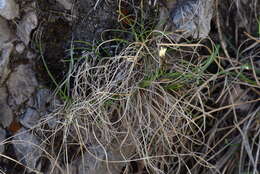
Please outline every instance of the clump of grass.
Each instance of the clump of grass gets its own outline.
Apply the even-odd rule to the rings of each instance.
[[[218,48],[209,48],[202,44],[172,44],[167,35],[160,35],[169,42],[161,43],[157,43],[153,41],[154,32],[150,32],[142,41],[138,39],[128,45],[117,55],[109,57],[98,57],[92,52],[87,52],[75,66],[73,72],[74,83],[71,97],[75,100],[69,105],[65,105],[56,114],[60,116],[65,122],[61,125],[63,132],[63,142],[67,150],[69,147],[68,143],[72,138],[74,143],[78,145],[83,152],[88,151],[88,144],[102,147],[107,154],[114,150],[114,146],[117,146],[116,150],[121,153],[121,160],[105,159],[109,163],[139,161],[143,161],[147,170],[153,172],[162,173],[166,170],[172,172],[191,171],[193,165],[205,166],[209,168],[213,167],[201,153],[197,149],[207,148],[206,139],[203,131],[207,128],[207,120],[211,120],[215,117],[207,113],[207,109],[205,104],[205,100],[210,94],[210,83],[214,83],[218,76],[207,72],[207,68],[214,62],[218,62]],[[159,55],[159,51],[162,44],[167,49],[164,59],[170,59],[174,64],[167,64]],[[210,55],[206,56],[200,56],[198,52],[199,47],[204,47]],[[168,54],[168,51],[181,53],[186,51],[186,55],[176,54],[177,55]],[[132,149],[127,153],[125,149]]]

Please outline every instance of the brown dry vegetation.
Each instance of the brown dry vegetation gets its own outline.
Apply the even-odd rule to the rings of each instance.
[[[256,174],[260,172],[259,156],[260,152],[260,94],[260,13],[260,4],[258,0],[217,0],[217,12],[212,22],[212,30],[208,38],[199,40],[183,39],[178,43],[173,42],[169,33],[155,30],[156,20],[149,18],[150,11],[141,5],[134,7],[130,17],[121,18],[122,29],[118,30],[110,30],[105,32],[125,32],[128,39],[116,37],[102,42],[91,51],[86,51],[75,59],[71,56],[69,73],[56,92],[66,98],[63,105],[45,119],[39,127],[33,129],[43,136],[46,159],[53,172],[57,170],[61,173],[73,173],[70,165],[75,159],[82,158],[87,153],[101,161],[105,162],[111,171],[115,171],[114,166],[123,166],[118,173],[126,174],[130,173],[205,174],[213,173]],[[58,119],[59,123],[53,130],[44,124],[49,120],[54,118]],[[91,147],[101,148],[106,158],[101,158],[93,153]],[[70,92],[65,96],[65,92],[60,92],[65,89]]]

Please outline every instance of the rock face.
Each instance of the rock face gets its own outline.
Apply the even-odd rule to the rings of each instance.
[[[9,20],[14,19],[14,18],[19,16],[19,7],[14,0],[0,0],[0,15]]]
[[[24,65],[22,64],[15,68],[15,69],[10,76],[10,77],[7,82],[7,86],[9,91],[9,95],[8,102],[10,106],[18,106],[24,103],[29,100],[29,99],[32,95],[34,93],[35,89],[38,84],[37,79],[36,81],[35,73],[32,69],[30,65]]]
[[[9,106],[7,104],[7,90],[3,87],[1,87],[0,90],[0,124],[5,128],[7,127],[12,123],[13,119],[13,113]]]
[[[39,169],[41,166],[38,165],[40,157],[41,157],[42,153],[41,149],[40,148],[40,139],[35,136],[27,131],[25,130],[27,129],[22,128],[17,132],[12,141],[16,155],[19,161],[23,164],[32,169]]]

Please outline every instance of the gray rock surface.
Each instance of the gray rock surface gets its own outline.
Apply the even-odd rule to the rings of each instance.
[[[12,123],[13,119],[13,113],[9,106],[7,104],[7,97],[8,97],[6,88],[2,87],[0,89],[0,124],[5,128],[7,127]]]
[[[57,2],[59,2],[63,7],[64,8],[67,10],[71,10],[73,5],[71,0],[57,0]]]
[[[183,30],[184,32],[184,37],[192,36],[194,38],[203,38],[207,37],[209,32],[210,32],[210,24],[213,14],[214,1],[212,0],[192,0],[188,1],[181,1],[171,13],[171,18],[173,23],[176,30]]]
[[[38,23],[38,21],[36,13],[34,10],[31,10],[24,16],[17,27],[17,36],[23,41],[25,45],[28,45],[30,41],[30,37],[32,30],[33,30],[37,27]]]
[[[41,88],[37,90],[35,98],[35,103],[34,107],[39,111],[42,121],[47,122],[48,126],[53,129],[56,127],[59,121],[59,119],[54,116],[50,115],[52,116],[48,115],[48,114],[55,110],[56,107],[61,104],[60,100],[57,99],[49,89],[45,88]]]
[[[0,0],[0,15],[9,20],[14,19],[14,18],[19,16],[19,7],[17,3],[16,4],[15,0]]]
[[[0,17],[0,50],[2,49],[6,42],[7,44],[8,40],[9,42],[11,38],[11,31],[6,20],[4,18]]]
[[[29,128],[29,129],[34,127],[39,123],[40,119],[40,115],[38,111],[34,109],[29,107],[29,108],[26,109],[25,113],[21,116],[19,120],[20,120],[20,122],[25,128]]]
[[[178,3],[170,3],[171,5],[169,6],[170,12],[166,9],[162,11],[163,15],[161,15],[163,19],[163,21],[159,21],[159,23],[167,21],[166,22],[166,31],[178,32],[181,35],[173,35],[173,38],[177,40],[177,42],[181,38],[183,38],[192,37],[196,39],[199,38],[203,38],[207,37],[210,31],[210,24],[213,16],[214,10],[214,0],[180,0],[176,2]],[[170,16],[170,18],[166,20],[165,21],[165,16]]]
[[[6,131],[0,127],[0,153],[1,155],[4,151],[5,150],[4,143],[3,143],[5,139],[6,135]]]
[[[34,93],[35,89],[38,84],[35,74],[30,65],[26,65],[22,64],[20,65],[14,69],[14,72],[12,72],[8,80],[7,81],[7,85],[9,92],[8,104],[11,106],[18,106],[26,102],[27,101],[29,101],[29,99],[32,95]]]
[[[40,142],[39,138],[32,134],[27,131],[23,128],[21,128],[14,136],[12,140],[13,148],[14,146],[15,153],[19,161],[23,164],[32,169],[36,170],[40,168],[39,160],[42,154],[42,151],[40,145],[41,145]]]
[[[42,88],[37,91],[35,99],[37,101],[35,102],[36,106],[35,107],[41,112],[42,112],[46,111],[51,104],[52,102],[53,97],[51,91],[49,89],[45,88]]]
[[[8,66],[10,61],[10,56],[13,49],[13,44],[9,43],[7,44],[5,44],[2,50],[2,52],[0,52],[0,84],[1,86],[4,81],[5,81],[7,77],[10,72],[10,70]]]

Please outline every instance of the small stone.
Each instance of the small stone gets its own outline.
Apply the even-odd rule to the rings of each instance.
[[[26,58],[31,60],[35,58],[36,56],[36,54],[34,52],[30,51],[28,51],[26,55]]]
[[[2,87],[0,89],[0,123],[4,128],[9,127],[9,126],[12,122],[13,120],[13,113],[9,106],[7,104],[7,98],[8,96],[6,88]]]
[[[35,109],[31,108],[27,108],[27,109],[24,114],[20,117],[20,122],[25,128],[29,128],[29,129],[34,127],[39,123],[40,119],[40,114]]]
[[[14,136],[12,140],[12,142],[14,149],[16,155],[19,161],[26,166],[34,170],[39,170],[41,167],[41,163],[40,165],[39,160],[42,154],[42,150],[40,149],[45,147],[41,147],[40,139],[34,135],[28,132],[25,128],[21,128]]]
[[[15,48],[18,53],[21,54],[23,53],[25,49],[25,45],[22,43],[18,43]]]
[[[38,21],[37,16],[35,11],[30,11],[23,17],[17,28],[17,36],[23,41],[25,45],[28,45],[30,41],[30,37],[32,30],[33,30],[37,27],[38,23]]]
[[[3,141],[4,142],[6,138],[6,131],[0,127],[0,154],[3,154],[5,149]]]
[[[72,0],[57,0],[57,2],[59,2],[63,7],[64,8],[67,10],[71,10],[73,5],[71,1]]]
[[[20,65],[14,69],[14,72],[12,72],[8,80],[7,81],[7,85],[9,93],[8,104],[11,106],[18,106],[26,102],[27,102],[34,92],[38,83],[37,79],[36,78],[35,73],[32,69],[30,65],[26,65],[22,64]]]
[[[14,0],[0,0],[0,15],[7,19],[8,20],[14,19],[14,18],[19,16],[19,7]]]

